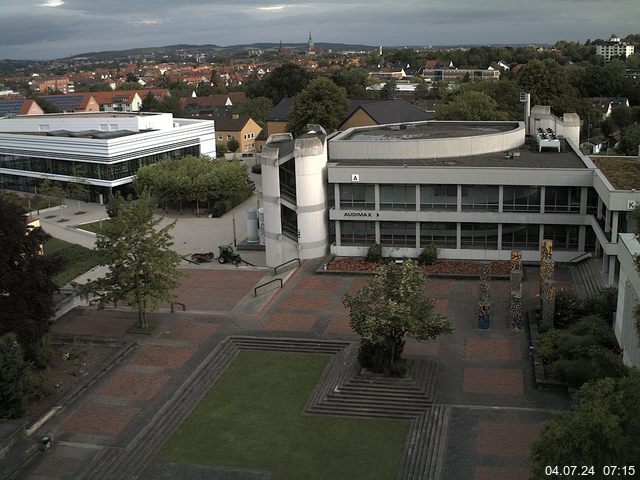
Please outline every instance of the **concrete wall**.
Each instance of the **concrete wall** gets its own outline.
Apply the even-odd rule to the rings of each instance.
[[[506,151],[520,147],[525,141],[525,132],[524,123],[518,122],[517,127],[509,131],[482,135],[424,139],[411,139],[375,141],[354,141],[347,139],[353,131],[349,130],[331,141],[331,158],[336,160],[360,158],[365,159],[378,159],[382,160],[395,159],[448,158]],[[489,125],[496,122],[485,122]],[[412,122],[418,124],[424,122]]]
[[[327,158],[326,139],[324,143],[317,137],[311,138],[300,138],[295,141],[294,151],[296,166],[296,178],[297,218],[300,235],[298,242],[301,259],[317,258],[326,255],[328,244],[327,196],[326,170]]]
[[[556,134],[563,136],[572,142],[576,146],[580,144],[580,117],[575,113],[565,113],[561,119],[552,114],[549,106],[543,106],[537,105],[531,108],[529,127],[529,134],[535,136],[538,128],[546,129],[549,128],[553,129]],[[580,151],[576,148],[575,150]]]
[[[616,314],[614,322],[614,331],[619,344],[623,351],[623,360],[626,365],[633,366],[640,366],[640,349],[634,311],[639,302],[640,288],[640,276],[635,268],[633,256],[640,253],[640,245],[633,234],[620,234],[618,257],[620,265],[620,272],[618,286],[618,298]]]
[[[277,146],[270,147],[266,145],[261,155],[261,164],[262,172],[261,176],[262,184],[262,194],[264,213],[266,262],[267,266],[274,267],[284,262],[284,243],[281,224],[280,197],[279,166],[278,160],[279,154],[279,150]]]

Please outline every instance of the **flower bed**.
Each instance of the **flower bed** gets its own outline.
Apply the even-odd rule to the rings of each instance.
[[[466,260],[449,260],[443,259],[422,267],[426,273],[436,275],[475,276],[479,276],[480,272],[480,264],[483,262]],[[327,270],[331,271],[350,272],[374,272],[381,264],[377,262],[367,262],[363,258],[355,257],[335,257],[327,264]],[[500,277],[509,276],[510,263],[507,261],[491,261],[491,275],[495,277]]]

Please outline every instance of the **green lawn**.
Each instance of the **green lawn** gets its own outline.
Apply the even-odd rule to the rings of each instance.
[[[161,459],[174,462],[271,471],[273,480],[388,480],[396,477],[400,464],[410,422],[398,420],[341,418],[326,416],[302,415],[305,404],[329,359],[327,355],[289,354],[277,352],[241,352],[192,413],[163,447],[159,455]]]
[[[104,219],[106,220],[92,222],[90,223],[83,224],[76,226],[76,228],[84,230],[95,233],[98,233],[102,227],[103,228],[109,221],[110,223],[110,219]]]
[[[63,269],[59,274],[54,277],[55,283],[60,287],[99,264],[99,258],[93,250],[77,245],[55,238],[50,238],[44,245],[44,255],[50,255],[59,254],[64,258]]]

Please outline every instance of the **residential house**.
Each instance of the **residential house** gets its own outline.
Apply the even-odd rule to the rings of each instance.
[[[230,117],[226,116],[212,117],[215,122],[216,136],[216,143],[221,144],[225,144],[234,137],[240,146],[237,153],[252,153],[256,151],[256,147],[255,143],[262,130],[259,124],[246,115],[242,116],[233,115]]]
[[[95,99],[92,94],[87,93],[68,95],[49,95],[41,97],[48,102],[54,105],[58,108],[59,113],[90,112],[96,112],[100,111],[100,106]]]
[[[351,100],[350,108],[345,119],[337,129],[342,131],[354,127],[358,127],[387,124],[431,120],[433,119],[433,113],[427,112],[416,106],[404,100],[398,99],[390,100]]]
[[[593,97],[588,99],[592,106],[598,109],[602,112],[602,120],[610,116],[614,108],[621,107],[629,107],[629,103],[628,98],[622,97]]]
[[[610,61],[612,58],[621,57],[625,58],[634,54],[634,46],[621,41],[620,37],[614,34],[613,34],[608,41],[603,44],[596,45],[596,55],[603,56],[606,62]]]
[[[67,77],[57,77],[45,79],[43,78],[34,77],[29,83],[36,92],[59,91],[65,94],[74,93],[75,91],[74,83]]]
[[[4,100],[0,100],[0,117],[24,115],[39,115],[44,113],[40,106],[32,99],[8,99]]]
[[[185,111],[193,116],[210,116],[221,115],[234,106],[246,101],[246,94],[243,92],[231,92],[224,94],[215,94],[203,97],[185,97],[180,99],[180,104]]]

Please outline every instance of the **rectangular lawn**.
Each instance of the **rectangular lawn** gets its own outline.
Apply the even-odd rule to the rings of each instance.
[[[94,233],[100,232],[107,224],[107,223],[111,221],[110,219],[104,219],[104,220],[87,223],[79,225],[76,228]]]
[[[63,287],[65,284],[96,266],[99,262],[99,258],[93,250],[55,238],[50,238],[43,246],[45,256],[57,254],[63,258],[63,270],[54,277],[54,281],[59,287]]]
[[[159,455],[162,460],[183,463],[271,471],[273,480],[342,480],[388,480],[396,477],[401,461],[410,421],[400,420],[344,418],[303,414],[304,406],[329,359],[328,355],[297,354],[274,352],[241,352],[192,413],[163,447]]]

